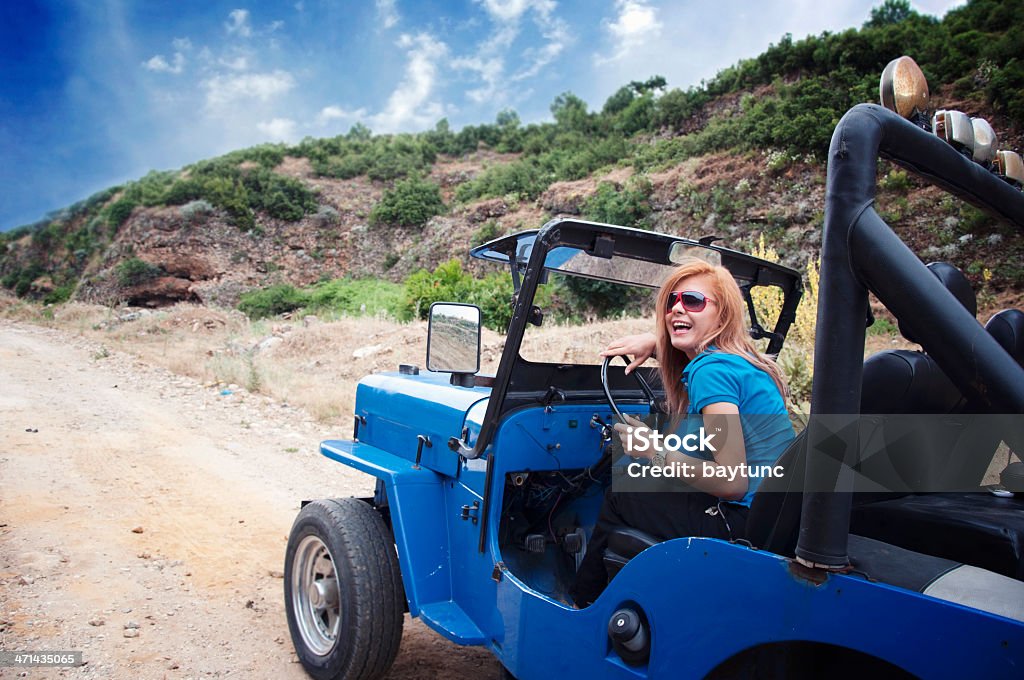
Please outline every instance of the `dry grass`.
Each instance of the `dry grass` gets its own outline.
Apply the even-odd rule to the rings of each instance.
[[[333,424],[346,424],[354,409],[355,388],[359,378],[370,373],[396,370],[399,364],[425,365],[426,322],[399,323],[375,318],[347,318],[325,321],[314,318],[251,322],[241,313],[184,304],[153,312],[72,303],[46,310],[6,297],[0,299],[0,316],[59,328],[83,335],[112,351],[127,352],[143,361],[198,380],[212,387],[250,390],[308,410],[318,421]],[[613,337],[648,330],[652,324],[644,318],[597,322],[582,326],[563,326],[549,323],[540,328],[529,328],[522,352],[530,360],[560,362],[598,362],[597,354]],[[504,337],[485,328],[482,340],[481,372],[494,374],[504,347]]]
[[[112,350],[129,353],[144,361],[196,379],[212,387],[254,391],[307,410],[316,419],[327,424],[346,424],[354,410],[355,388],[360,377],[371,373],[396,370],[399,364],[425,365],[426,322],[399,323],[371,317],[321,320],[314,317],[252,322],[239,312],[183,304],[153,312],[72,303],[44,310],[7,296],[0,296],[0,316],[61,328],[84,336]],[[598,363],[598,352],[616,337],[651,330],[653,323],[647,318],[623,318],[573,326],[548,323],[539,328],[529,327],[520,353],[531,361]],[[494,374],[504,346],[503,336],[485,329],[482,341],[481,372]],[[909,345],[886,336],[869,336],[869,351]]]

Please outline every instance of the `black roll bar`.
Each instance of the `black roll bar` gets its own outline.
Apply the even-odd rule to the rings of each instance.
[[[963,393],[995,413],[1024,414],[1024,371],[935,277],[874,211],[877,158],[887,158],[946,190],[1024,230],[1024,194],[989,171],[960,154],[952,146],[877,104],[859,104],[846,113],[834,131],[829,150],[811,415],[844,416],[849,420],[812,418],[809,426],[806,486],[796,558],[808,566],[833,569],[846,567],[852,485],[849,465],[855,462],[858,449],[857,430],[852,421],[859,414],[868,290],[872,291],[914,336]]]

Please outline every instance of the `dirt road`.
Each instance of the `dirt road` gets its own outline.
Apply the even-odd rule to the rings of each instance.
[[[283,611],[281,572],[287,534],[302,499],[367,494],[373,481],[317,454],[320,439],[345,434],[323,430],[301,411],[252,394],[205,386],[64,332],[0,320],[0,650],[82,650],[87,664],[77,669],[0,669],[0,677],[194,678],[228,676],[283,679],[306,677],[294,656]],[[455,647],[419,623],[407,619],[400,655],[390,678],[478,677],[496,674],[498,666],[485,651]]]

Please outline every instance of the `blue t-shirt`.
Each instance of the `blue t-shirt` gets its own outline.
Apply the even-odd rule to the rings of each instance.
[[[717,351],[712,348],[700,354],[687,364],[682,373],[682,381],[689,394],[688,415],[699,415],[704,407],[714,403],[725,402],[737,405],[743,430],[747,467],[772,466],[795,436],[788,415],[784,400],[771,376],[739,355]],[[748,476],[748,491],[741,500],[732,502],[749,506],[763,476]]]

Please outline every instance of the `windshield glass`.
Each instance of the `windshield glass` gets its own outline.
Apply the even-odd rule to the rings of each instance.
[[[623,283],[657,289],[674,268],[674,265],[657,264],[619,257],[607,258],[596,257],[579,249],[562,246],[551,249],[545,260],[545,269],[605,281]]]

